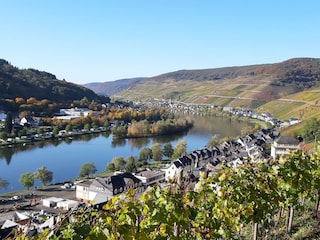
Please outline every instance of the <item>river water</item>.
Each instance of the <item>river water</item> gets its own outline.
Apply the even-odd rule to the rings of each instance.
[[[37,168],[44,166],[49,170],[53,172],[53,181],[50,183],[58,183],[74,179],[78,176],[82,164],[86,162],[93,162],[99,172],[103,171],[108,163],[115,157],[119,156],[125,158],[129,156],[134,156],[138,157],[141,149],[145,147],[150,147],[153,143],[157,142],[163,145],[170,142],[173,147],[179,142],[183,140],[187,142],[187,152],[192,151],[204,147],[214,134],[219,134],[220,138],[240,136],[242,128],[248,125],[248,123],[235,121],[214,117],[204,117],[198,116],[194,118],[194,127],[188,132],[183,134],[152,138],[124,139],[115,141],[110,134],[105,133],[101,134],[86,135],[77,138],[37,143],[33,145],[5,148],[0,148],[0,178],[7,180],[9,183],[8,189],[0,189],[0,194],[7,192],[22,190],[23,186],[18,182],[20,175],[26,172],[35,172]],[[39,186],[42,184],[36,180],[34,186]]]

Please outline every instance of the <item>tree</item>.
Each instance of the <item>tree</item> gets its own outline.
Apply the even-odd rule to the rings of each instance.
[[[2,188],[6,189],[8,187],[9,183],[7,180],[0,178],[0,190]]]
[[[94,174],[97,170],[94,164],[95,163],[89,162],[82,164],[79,175],[79,177],[87,177],[91,174]]]
[[[115,164],[113,162],[109,162],[106,167],[106,170],[109,171],[115,171]]]
[[[152,158],[152,150],[149,148],[142,148],[144,149],[140,150],[139,155],[139,161],[143,161],[143,160],[147,161]]]
[[[152,156],[154,161],[160,161],[162,158],[163,154],[160,143],[155,143],[151,146]]]
[[[89,131],[91,127],[90,123],[86,123],[84,126],[84,130],[88,131],[88,129]]]
[[[21,183],[28,191],[34,184],[34,175],[32,173],[28,172],[21,174],[19,179],[19,183]]]
[[[316,119],[318,118],[312,117],[314,118],[309,119],[306,121],[302,130],[302,135],[304,139],[308,141],[313,141],[311,140],[315,139],[315,136],[320,133],[320,120]]]
[[[45,166],[41,166],[43,167],[38,168],[34,174],[34,178],[40,180],[43,185],[46,186],[47,184],[48,183],[52,181],[53,177],[53,172],[52,172],[48,170],[47,170]]]
[[[126,164],[125,168],[127,172],[132,172],[136,169],[135,162],[135,158],[134,156],[130,156],[125,159]]]
[[[173,148],[171,143],[168,143],[164,145],[163,150],[163,155],[169,158],[171,158],[174,152]]]
[[[67,124],[65,128],[66,131],[69,132],[72,130],[72,125],[71,124]]]
[[[54,130],[52,131],[54,135],[57,135],[59,133],[59,129],[58,126],[56,126],[52,129]]]
[[[12,116],[10,112],[8,112],[6,116],[5,123],[5,132],[8,134],[10,134],[12,130],[13,126],[12,120],[13,122]]]
[[[122,169],[123,165],[124,167],[125,161],[123,158],[124,157],[115,157],[112,159],[112,163],[114,163],[115,169],[115,170],[119,170]]]
[[[182,153],[183,155],[186,151],[187,145],[186,141],[181,141],[177,143],[174,149],[173,158],[178,158],[182,156]]]
[[[207,145],[207,146],[211,147],[213,146],[217,146],[219,144],[219,140],[220,136],[219,134],[214,134],[209,141]]]

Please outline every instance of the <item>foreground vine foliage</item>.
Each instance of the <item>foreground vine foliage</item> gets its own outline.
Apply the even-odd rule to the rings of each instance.
[[[280,160],[269,162],[248,162],[233,168],[222,167],[214,176],[208,178],[206,173],[202,173],[195,189],[190,189],[185,185],[171,184],[167,189],[161,189],[157,186],[150,188],[138,198],[132,189],[127,194],[115,197],[111,200],[100,210],[88,207],[81,208],[66,215],[58,224],[53,232],[46,231],[32,239],[83,239],[134,240],[149,239],[153,240],[168,239],[192,239],[196,240],[205,239],[240,239],[257,238],[258,232],[249,230],[252,225],[259,226],[261,237],[276,228],[280,229],[284,227],[290,232],[287,221],[280,221],[279,213],[284,209],[292,208],[291,215],[286,216],[293,218],[293,209],[304,211],[302,200],[308,199],[316,204],[320,182],[320,173],[319,154],[310,155],[297,151]],[[17,233],[16,239],[27,239]]]

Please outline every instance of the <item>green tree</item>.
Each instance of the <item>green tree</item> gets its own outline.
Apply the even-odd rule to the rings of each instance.
[[[89,129],[90,131],[91,125],[90,123],[86,123],[84,126],[84,130],[88,131]]]
[[[45,166],[41,166],[43,167],[38,168],[34,174],[34,178],[40,180],[40,181],[45,187],[47,184],[47,183],[51,182],[53,178],[53,172],[48,170],[47,170]]]
[[[152,156],[152,157],[154,161],[158,161],[162,160],[163,154],[161,147],[161,144],[159,143],[155,143],[151,146]]]
[[[59,132],[59,127],[57,126],[56,125],[53,129],[52,133],[55,135],[57,135]]]
[[[112,163],[114,163],[115,169],[115,170],[119,170],[123,168],[124,164],[126,163],[124,159],[122,158],[124,157],[115,157],[112,159]]]
[[[130,156],[125,159],[126,164],[125,169],[126,171],[131,173],[135,171],[133,170],[136,170],[136,166],[135,163],[136,161],[134,156]]]
[[[106,167],[106,170],[109,171],[115,171],[115,164],[113,162],[109,162]]]
[[[113,127],[112,129],[112,133],[115,138],[122,138],[127,136],[127,130],[126,126],[121,126],[121,125],[117,127]]]
[[[82,164],[79,175],[79,177],[87,177],[92,174],[94,174],[97,170],[94,164],[95,163],[89,162]]]
[[[146,147],[146,148],[141,149],[139,153],[139,161],[144,161],[142,160],[149,161],[147,160],[152,159],[152,151],[151,149]]]
[[[5,189],[8,187],[9,183],[7,180],[3,179],[0,177],[0,189],[4,188]]]
[[[186,151],[187,145],[186,141],[183,140],[183,141],[178,142],[174,148],[173,158],[178,158],[182,156]]]
[[[32,173],[28,172],[21,174],[19,179],[19,183],[21,183],[28,191],[34,184],[34,175]]]
[[[0,139],[7,139],[8,135],[6,132],[2,131],[0,131]]]
[[[105,120],[104,125],[105,127],[109,127],[110,123],[109,120]]]
[[[174,152],[174,150],[171,143],[166,143],[163,148],[163,155],[169,158],[171,158]]]
[[[44,132],[44,128],[40,127],[37,128],[37,133],[39,134],[43,134]]]
[[[316,119],[318,118],[312,117],[314,118],[309,119],[306,121],[302,130],[302,134],[303,138],[307,141],[311,141],[315,139],[315,136],[320,134],[320,120]]]
[[[65,128],[66,131],[69,132],[72,130],[72,125],[71,124],[67,124]]]

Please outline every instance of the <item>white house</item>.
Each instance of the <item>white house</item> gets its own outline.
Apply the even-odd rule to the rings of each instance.
[[[130,189],[135,189],[138,194],[144,191],[144,187],[140,179],[130,173],[124,172],[126,173],[121,173],[114,175],[110,175],[102,177],[97,177],[91,180],[87,180],[76,184],[76,196],[78,200],[82,202],[96,205],[97,204],[101,204],[105,203],[109,200],[114,196],[121,194],[128,191]]]
[[[167,168],[162,170],[165,172],[165,180],[168,181],[171,179],[173,179],[178,180],[178,179],[181,175],[184,176],[188,174],[191,170],[193,166],[192,165],[193,160],[187,156],[184,156],[172,162],[172,164]]]
[[[271,155],[274,159],[278,156],[282,156],[291,152],[295,150],[300,149],[301,145],[301,142],[297,139],[293,137],[289,136],[281,136],[275,140],[271,145]]]
[[[57,202],[57,207],[62,209],[64,210],[68,210],[74,208],[76,208],[79,204],[79,202],[74,200],[64,199],[64,200]]]
[[[56,207],[58,203],[59,202],[64,200],[63,198],[49,197],[50,198],[46,198],[42,200],[42,202],[43,206],[48,207]]]

